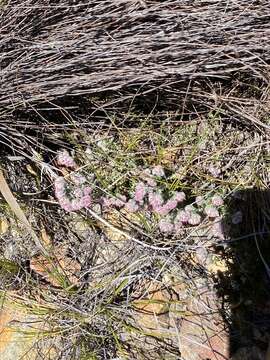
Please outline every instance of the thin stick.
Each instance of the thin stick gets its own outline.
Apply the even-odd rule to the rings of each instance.
[[[6,181],[2,170],[0,170],[0,191],[6,201],[10,207],[11,209],[17,217],[24,225],[27,229],[31,235],[34,241],[36,246],[40,249],[47,255],[48,255],[47,251],[44,248],[42,244],[25,215],[11,191]]]

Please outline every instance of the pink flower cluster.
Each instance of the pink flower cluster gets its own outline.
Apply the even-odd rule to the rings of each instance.
[[[123,208],[121,207],[125,206],[127,199],[125,195],[118,194],[114,197],[106,197],[102,199],[102,205],[106,208],[114,207],[119,208]]]
[[[221,219],[219,217],[216,222],[214,222],[211,229],[212,233],[213,236],[221,240],[224,240],[225,238],[224,226]]]
[[[162,196],[159,192],[155,192],[151,191],[149,194],[148,198],[149,200],[149,204],[153,211],[160,215],[166,216],[168,214],[173,210],[176,209],[177,206],[184,201],[186,197],[184,192],[175,192],[171,198],[167,200],[168,201],[164,203]]]
[[[182,228],[184,224],[185,225],[189,224],[190,225],[198,225],[201,223],[202,219],[200,214],[196,212],[196,209],[192,207],[192,209],[190,206],[186,206],[184,210],[182,210],[178,211],[175,217],[174,221],[175,225],[179,228]]]
[[[171,223],[170,219],[165,218],[160,220],[158,225],[159,229],[162,233],[170,233],[174,232],[174,226],[172,222]]]
[[[153,173],[151,174],[157,177],[165,177],[165,173],[163,167],[160,165],[158,165],[153,168],[151,173]]]
[[[195,226],[200,224],[202,220],[201,215],[195,212],[191,212],[187,210],[179,210],[176,214],[174,218],[172,217],[174,216],[165,216],[167,217],[161,219],[158,224],[159,228],[162,233],[170,234],[174,233],[175,234],[181,233],[185,225],[190,225]]]
[[[160,166],[156,166],[152,170],[148,169],[144,170],[142,174],[142,179],[136,185],[132,196],[128,199],[123,195],[118,195],[115,197],[108,197],[103,199],[103,205],[105,209],[110,207],[123,208],[128,212],[135,213],[141,211],[146,211],[154,216],[153,220],[155,220],[157,215],[159,219],[158,227],[161,232],[167,233],[178,233],[186,225],[190,225],[195,226],[201,224],[202,218],[195,206],[189,205],[183,209],[179,209],[180,205],[186,200],[186,194],[182,191],[175,191],[169,198],[165,198],[164,190],[162,182],[158,187],[154,177],[159,178],[165,177],[164,169]]]
[[[150,200],[150,204],[153,204],[153,208],[158,214],[166,217],[161,219],[159,225],[160,232],[168,233],[180,233],[186,225],[196,226],[202,222],[202,212],[211,219],[216,220],[220,219],[219,208],[225,203],[220,195],[215,195],[211,198],[209,204],[209,199],[205,199],[201,196],[197,196],[193,205],[187,205],[183,208],[177,210],[177,205],[185,200],[185,194],[182,192],[178,192],[170,199],[166,203],[162,202],[162,197],[158,194],[156,199],[154,192]],[[221,221],[218,221],[213,224],[213,235],[221,239],[223,235],[222,230]],[[239,214],[234,217],[236,222],[241,218]],[[176,205],[175,201],[178,201]]]
[[[81,187],[78,187],[78,177],[76,177],[77,184],[67,182],[64,177],[59,177],[55,180],[54,185],[55,191],[55,195],[61,207],[68,212],[76,211],[90,206],[92,202],[91,193],[91,188],[83,183],[80,183]],[[72,176],[71,179],[72,181]]]
[[[208,199],[204,199],[204,197],[202,196],[197,196],[195,200],[195,202],[198,207],[202,207],[205,214],[206,215],[210,218],[214,219],[220,216],[218,208],[222,206],[224,203],[224,201],[220,195],[214,195],[210,200],[210,204]]]
[[[147,188],[143,182],[139,182],[136,186],[134,196],[134,200],[138,203],[142,205],[145,197],[147,193],[148,189]]]
[[[74,160],[69,154],[67,150],[64,149],[58,152],[56,160],[58,165],[66,167],[71,169],[75,169],[77,166],[76,162]]]
[[[219,207],[223,205],[224,203],[223,198],[222,200],[221,196],[217,195],[214,195],[211,200],[213,205],[217,207]]]
[[[219,217],[219,212],[217,208],[213,206],[209,205],[205,207],[204,211],[207,216],[211,218],[214,218]]]
[[[145,178],[146,183],[151,187],[156,187],[157,185],[157,183],[156,178],[160,179],[165,177],[165,173],[164,168],[160,165],[156,165],[152,170],[148,169],[144,170],[142,174]]]
[[[131,213],[135,213],[135,212],[139,211],[139,206],[134,199],[130,199],[130,201],[129,199],[125,206],[125,210]]]

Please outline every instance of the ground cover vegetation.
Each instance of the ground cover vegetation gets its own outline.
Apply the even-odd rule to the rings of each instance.
[[[270,336],[269,319],[269,114],[270,6],[268,1],[95,1],[10,0],[1,2],[0,49],[0,192],[0,285],[2,308],[0,318],[0,355],[7,359],[143,359],[265,359]]]

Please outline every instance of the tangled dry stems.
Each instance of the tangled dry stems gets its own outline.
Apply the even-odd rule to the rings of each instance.
[[[148,119],[159,125],[163,119],[173,124],[185,119],[196,119],[198,127],[203,124],[210,111],[212,116],[223,120],[224,128],[214,135],[214,145],[209,141],[207,132],[205,149],[194,153],[191,145],[185,154],[186,139],[180,143],[180,162],[184,162],[180,182],[207,191],[203,186],[230,191],[239,186],[253,186],[256,181],[261,187],[269,185],[269,175],[265,167],[269,103],[268,79],[270,54],[269,5],[268,1],[209,1],[103,1],[76,1],[71,5],[69,1],[58,1],[10,0],[1,12],[0,47],[0,104],[1,108],[0,129],[0,142],[10,142],[15,153],[27,144],[36,148],[38,143],[36,134],[42,138],[44,133],[56,143],[61,142],[58,136],[70,125],[57,124],[59,114],[68,121],[73,120],[67,109],[74,106],[73,96],[95,96],[88,105],[87,114],[77,118],[70,128],[76,128],[79,123],[89,123],[88,112],[92,122],[114,120],[115,112],[118,123],[124,120],[140,121],[140,114],[128,113],[139,97],[144,104],[154,93],[154,98]],[[111,339],[119,323],[127,325],[131,311],[132,292],[142,278],[149,278],[159,282],[163,271],[178,266],[181,257],[184,271],[189,270],[190,278],[186,274],[186,281],[193,279],[198,268],[185,269],[185,265],[191,263],[184,256],[197,250],[198,244],[175,244],[166,239],[166,244],[174,246],[175,252],[153,251],[142,244],[128,242],[122,250],[112,247],[116,252],[116,267],[107,265],[105,273],[99,273],[100,267],[92,267],[92,249],[88,249],[89,257],[82,273],[82,287],[74,294],[50,288],[46,306],[53,301],[57,307],[50,319],[65,333],[77,328],[78,338],[85,337],[92,348],[102,352],[107,339]],[[240,140],[241,133],[235,132],[234,123],[242,125],[243,119],[245,124],[252,124],[260,130],[251,136],[250,141]],[[89,283],[84,275],[100,280],[107,276],[108,281],[102,282],[84,292]],[[114,167],[120,172],[126,169],[127,163],[120,165],[121,158],[105,169],[110,173]],[[29,283],[23,286],[32,297],[33,281],[30,275],[26,272]],[[45,104],[53,112],[40,115],[39,108]],[[212,174],[204,173],[204,167],[213,162]],[[222,164],[222,179],[217,179],[217,167]],[[101,334],[101,340],[88,341],[92,336]],[[78,255],[77,249],[70,245],[75,259]],[[95,244],[93,238],[93,246],[106,247],[109,243]],[[20,112],[14,125],[14,115],[19,108]],[[228,131],[228,138],[222,136],[225,127]],[[131,157],[132,149],[122,155]],[[199,244],[210,248],[212,242]],[[59,100],[63,100],[63,108],[57,106]],[[174,145],[168,133],[168,145]],[[200,130],[198,137],[203,137],[204,131]],[[120,108],[127,99],[127,107]],[[116,294],[116,286],[123,286]],[[71,230],[67,236],[73,240]],[[197,179],[194,184],[190,185],[192,179]],[[36,112],[38,121],[32,115]],[[193,135],[187,140],[194,141]],[[172,115],[168,115],[167,110],[172,111]],[[156,107],[162,109],[158,114]],[[25,134],[18,133],[23,129]]]
[[[194,112],[203,104],[208,108],[224,102],[228,105],[223,109],[237,117],[243,117],[242,108],[258,104],[253,96],[241,100],[217,86],[215,92],[209,84],[213,81],[232,81],[235,75],[253,79],[267,88],[270,55],[269,2],[246,1],[240,0],[234,2],[220,1],[128,1],[103,1],[76,1],[72,4],[64,0],[58,1],[10,0],[1,12],[0,46],[1,52],[0,65],[0,106],[11,109],[22,107],[30,108],[34,104],[54,101],[74,95],[99,94],[113,90],[116,99],[135,96],[122,90],[135,89],[135,93],[149,93],[162,88],[169,98],[181,97],[182,107],[192,99]],[[245,119],[261,125],[258,107],[256,115],[245,111]],[[258,95],[267,102],[265,91]]]

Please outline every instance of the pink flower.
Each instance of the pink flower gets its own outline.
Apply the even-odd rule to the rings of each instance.
[[[56,178],[54,182],[55,194],[57,198],[59,198],[65,195],[65,189],[66,183],[64,177],[60,177]]]
[[[82,189],[79,188],[75,188],[74,192],[73,190],[73,195],[77,198],[81,198],[83,196],[83,192]]]
[[[81,199],[81,204],[82,208],[86,208],[90,206],[92,202],[92,200],[90,196],[91,195],[84,195]]]
[[[177,214],[175,219],[175,223],[181,222],[183,224],[187,224],[191,216],[191,213],[184,210],[179,210]]]
[[[70,175],[70,178],[75,185],[81,185],[85,183],[86,182],[86,178],[82,175],[78,173],[74,173]]]
[[[73,211],[72,206],[70,202],[65,202],[63,203],[59,202],[60,206],[66,211],[68,212],[72,212]]]
[[[202,196],[197,196],[195,200],[196,204],[199,206],[203,205],[204,199],[204,197]]]
[[[211,218],[215,218],[219,216],[219,212],[218,211],[214,206],[209,205],[205,207],[204,211],[207,216]]]
[[[177,201],[179,203],[183,202],[186,198],[186,196],[184,192],[175,192],[173,196],[173,199]]]
[[[58,165],[67,167],[73,169],[77,167],[77,165],[75,161],[73,159],[69,154],[67,150],[63,149],[64,150],[59,151],[57,155],[56,162],[57,160]]]
[[[138,211],[139,210],[139,206],[138,205],[134,199],[130,199],[125,205],[125,210],[129,212],[134,213]]]
[[[165,207],[161,206],[162,207],[157,207],[155,210],[156,213],[163,216],[166,216],[169,212]]]
[[[158,224],[158,226],[161,232],[166,233],[172,233],[174,229],[174,225],[171,223],[169,219],[161,219]]]
[[[120,208],[124,206],[127,200],[126,196],[124,195],[117,194],[116,197],[112,197],[108,198],[104,197],[102,200],[102,205],[107,208],[112,207]],[[84,194],[87,195],[89,195],[89,193]]]
[[[179,221],[178,222],[174,222],[174,229],[177,234],[181,233],[184,227],[183,223]]]
[[[102,203],[103,207],[104,207],[108,208],[112,206],[112,198],[109,198],[105,197],[103,198],[102,199]]]
[[[161,207],[162,206],[164,201],[160,193],[150,192],[148,195],[149,204],[153,209],[154,210]]]
[[[143,202],[143,200],[147,192],[147,188],[143,182],[139,182],[136,186],[134,196],[134,200],[139,203],[142,204]]]
[[[164,177],[165,175],[165,173],[163,167],[160,165],[155,166],[152,170],[152,174],[155,176],[160,177]]]
[[[201,216],[199,214],[195,213],[191,213],[190,217],[188,221],[189,224],[192,225],[199,225],[201,222]]]
[[[224,203],[223,199],[220,197],[222,196],[216,195],[214,196],[213,196],[211,201],[213,205],[219,207],[223,205]]]
[[[186,210],[184,211],[191,213],[192,212],[196,212],[196,208],[192,205],[186,205],[184,209]]]
[[[85,186],[83,189],[83,194],[85,195],[89,195],[92,191],[92,190],[89,186]]]
[[[65,185],[65,181],[64,177],[59,177],[55,179],[54,184],[55,189],[59,190],[63,188]]]
[[[219,238],[220,240],[224,240],[225,239],[224,228],[221,220],[219,220],[213,224],[211,229],[213,236]]]
[[[170,199],[162,206],[155,208],[155,210],[158,214],[162,215],[166,215],[171,211],[177,207],[178,202],[176,200],[172,199]]]
[[[92,202],[91,195],[90,197],[91,188],[87,186],[75,187],[75,185],[68,185],[63,177],[60,177],[55,180],[54,186],[55,188],[55,195],[58,201],[60,206],[65,210],[69,212],[79,210],[86,207],[90,206]]]
[[[72,199],[70,203],[71,203],[71,211],[76,211],[80,209],[81,207],[82,209],[82,205],[80,199]]]
[[[152,178],[148,177],[147,179],[146,177],[146,181],[148,185],[152,187],[156,187],[157,186],[157,182]]]
[[[65,196],[65,181],[63,177],[57,177],[59,178],[55,179],[54,185],[55,191],[55,195],[57,199],[61,198]]]

